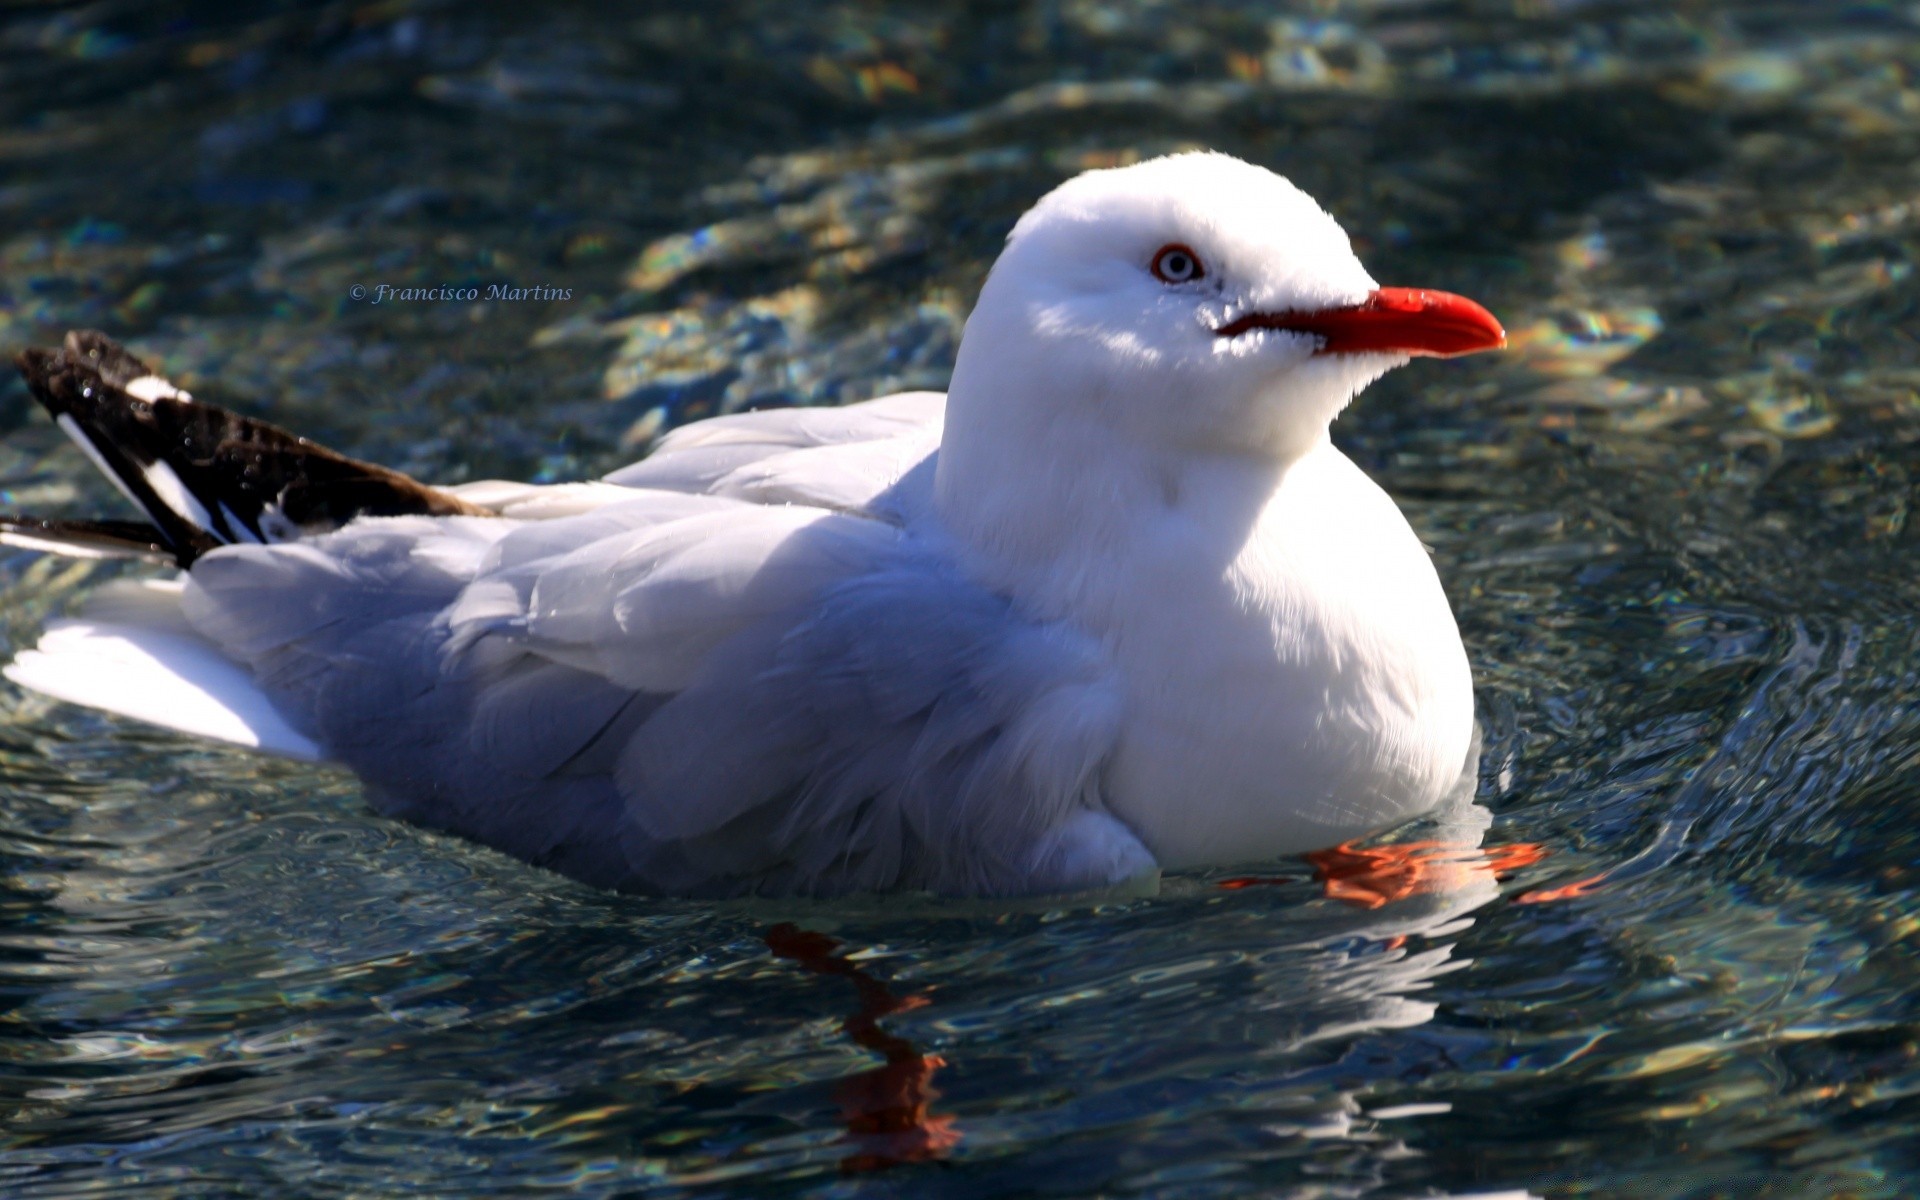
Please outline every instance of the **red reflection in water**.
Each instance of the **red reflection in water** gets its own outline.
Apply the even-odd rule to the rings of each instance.
[[[962,1139],[953,1116],[930,1114],[929,1107],[939,1094],[930,1084],[934,1072],[947,1064],[937,1055],[921,1054],[911,1042],[882,1030],[879,1018],[925,1006],[929,1002],[924,995],[897,996],[884,984],[836,952],[840,944],[825,935],[785,922],[770,929],[763,938],[773,953],[817,974],[839,976],[852,980],[861,1007],[842,1022],[842,1028],[854,1042],[883,1055],[883,1066],[845,1078],[834,1090],[847,1131],[842,1140],[854,1144],[858,1149],[840,1162],[843,1173],[867,1172],[900,1164],[938,1159]]]
[[[1610,872],[1603,872],[1556,888],[1538,889],[1521,894],[1515,898],[1515,902],[1523,904],[1546,903],[1579,898],[1588,895],[1597,890],[1609,877]]]
[[[1416,894],[1460,886],[1460,871],[1490,873],[1496,878],[1545,859],[1550,851],[1530,842],[1485,848],[1452,843],[1428,841],[1362,848],[1349,843],[1304,855],[1329,897],[1372,910]],[[1221,881],[1218,886],[1227,890],[1294,882],[1287,878],[1237,877]]]

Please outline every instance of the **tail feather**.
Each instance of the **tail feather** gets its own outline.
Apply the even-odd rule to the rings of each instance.
[[[488,514],[487,510],[394,471],[344,456],[271,425],[192,398],[101,332],[74,331],[59,350],[28,349],[16,361],[31,391],[63,430],[148,517],[151,527],[122,522],[68,522],[26,518],[0,519],[0,542],[26,544],[67,553],[99,553],[116,544],[129,554],[144,536],[147,557],[168,557],[183,567],[221,544],[282,541],[336,528],[360,516]]]
[[[17,685],[68,702],[117,713],[159,726],[296,759],[317,760],[324,756],[317,744],[287,721],[249,671],[194,631],[180,610],[180,581],[120,581],[94,594],[78,617],[51,622],[36,647],[18,654],[0,673]]]

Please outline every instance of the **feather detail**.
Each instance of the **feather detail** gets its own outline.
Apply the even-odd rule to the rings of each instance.
[[[337,528],[359,516],[434,515],[483,515],[487,510],[389,469],[351,459],[272,425],[195,399],[98,331],[74,331],[59,350],[28,349],[16,361],[30,389],[57,424],[150,519],[158,544],[182,567],[222,544],[284,542]]]
[[[80,558],[132,558],[158,562],[175,562],[175,556],[156,527],[144,522],[107,520],[51,519],[0,514],[0,544],[19,548]]]

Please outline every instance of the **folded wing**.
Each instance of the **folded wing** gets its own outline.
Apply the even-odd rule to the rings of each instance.
[[[334,757],[358,771],[385,812],[474,838],[597,884],[668,894],[812,893],[911,888],[982,895],[1064,891],[1119,882],[1154,868],[1144,847],[1101,807],[1100,774],[1115,738],[1119,702],[1100,647],[1065,629],[1034,624],[955,572],[914,535],[938,439],[942,397],[911,393],[838,410],[787,410],[716,419],[671,434],[653,457],[597,483],[541,487],[493,482],[439,490],[192,399],[101,334],[78,333],[59,351],[30,351],[20,360],[36,396],[142,510],[150,523],[0,517],[0,541],[76,554],[161,558],[190,568],[184,585],[112,590],[7,669],[24,686],[188,731],[301,757]]]
[[[790,408],[738,414],[700,421],[668,433],[648,457],[594,482],[544,485],[490,479],[443,489],[460,500],[506,517],[539,520],[582,513],[623,499],[634,489],[732,497],[762,504],[802,504],[902,523],[918,508],[944,418],[944,394],[920,392],[898,394],[839,408]]]
[[[784,409],[733,415],[695,423],[669,433],[648,458],[605,477],[608,484],[734,497],[762,504],[803,504],[903,523],[921,504],[944,419],[945,397],[939,393],[901,393],[841,408]]]
[[[1145,850],[1100,807],[1099,774],[1114,738],[1119,703],[1098,647],[1067,631],[1023,621],[1003,600],[952,574],[900,529],[879,521],[803,506],[761,506],[725,497],[636,490],[630,500],[549,522],[406,518],[366,520],[298,545],[228,547],[206,555],[191,574],[184,607],[194,627],[245,662],[295,726],[362,776],[383,811],[472,837],[601,885],[668,894],[823,893],[908,887],[979,895],[1058,891],[1118,882],[1153,868]]]

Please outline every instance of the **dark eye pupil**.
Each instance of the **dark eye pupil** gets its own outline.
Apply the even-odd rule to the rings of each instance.
[[[1204,277],[1204,268],[1191,250],[1181,245],[1162,246],[1149,265],[1154,276],[1167,283],[1183,283]]]

